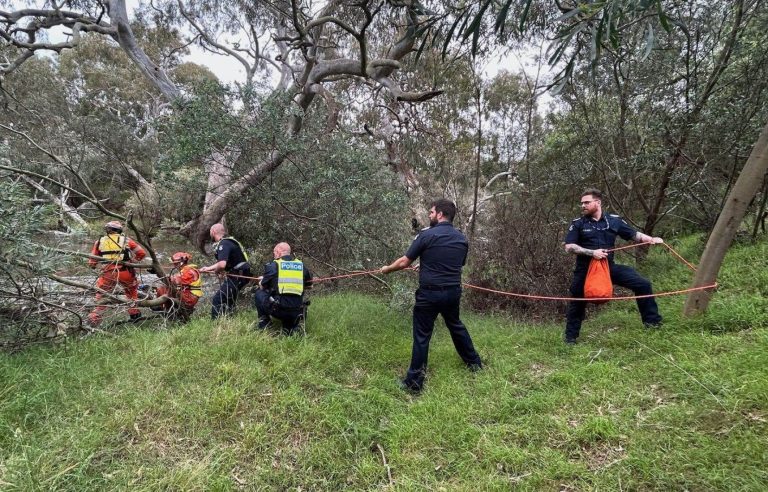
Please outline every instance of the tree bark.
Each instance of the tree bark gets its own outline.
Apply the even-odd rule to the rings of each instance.
[[[694,287],[702,286],[714,283],[726,253],[732,242],[745,215],[749,205],[761,186],[768,171],[768,124],[766,124],[753,148],[751,153],[744,167],[730,193],[710,235],[693,282]],[[683,312],[684,316],[694,316],[705,312],[711,298],[711,291],[707,290],[693,292],[687,297]]]
[[[477,142],[473,197],[473,204],[469,227],[469,239],[471,245],[474,240],[478,207],[479,180],[480,176],[481,166],[482,136],[482,128],[481,95],[480,81],[476,79],[478,86],[475,92],[475,98],[477,114],[477,131],[476,138]]]
[[[70,219],[85,229],[87,229],[88,225],[86,221],[82,218],[76,209],[69,205],[44,187],[27,176],[21,175],[20,177],[31,187],[45,195],[47,199],[60,208],[63,213]]]
[[[761,203],[756,214],[755,221],[752,233],[752,239],[755,240],[761,227],[764,234],[765,230],[766,207],[768,204],[768,180],[765,180],[765,184],[763,186],[763,195]]]
[[[113,36],[120,46],[145,76],[163,95],[170,103],[181,97],[181,91],[169,78],[163,69],[153,62],[138,44],[131,27],[126,8],[126,0],[112,0],[107,3],[110,20],[117,33]]]

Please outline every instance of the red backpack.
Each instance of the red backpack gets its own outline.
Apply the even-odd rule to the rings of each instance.
[[[584,287],[584,298],[603,298],[606,300],[597,300],[589,301],[598,304],[608,302],[612,296],[613,290],[608,260],[604,258],[599,260],[593,258],[590,263]]]

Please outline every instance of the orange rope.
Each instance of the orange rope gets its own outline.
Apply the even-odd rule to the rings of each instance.
[[[629,249],[645,245],[652,245],[657,243],[649,242],[637,242],[639,243],[634,243],[622,246],[609,249],[605,249],[606,252],[613,252],[622,250],[627,249]]]
[[[676,257],[693,271],[697,270],[695,266],[689,262],[676,251],[668,244],[666,242],[660,243],[664,246]],[[607,252],[611,252],[638,247],[644,245],[653,245],[658,243],[646,242],[641,242],[604,250]]]
[[[323,277],[316,278],[311,281],[314,283],[321,282],[330,280],[334,280],[338,279],[347,278],[364,275],[368,275],[381,272],[377,268],[376,270],[358,271],[347,274],[335,276]]]
[[[631,300],[655,297],[661,297],[717,288],[718,284],[716,282],[708,285],[673,291],[651,294],[635,296],[623,296],[604,298],[578,298],[568,297],[542,296],[527,294],[521,294],[491,289],[478,286],[466,283],[461,284],[466,287],[477,290],[513,297],[547,300],[568,301],[583,301],[587,302],[592,301],[627,300]],[[659,243],[664,245],[671,253],[692,270],[696,272],[696,267],[684,258],[669,245],[666,243]],[[657,243],[647,243],[636,243],[616,248],[605,250],[609,252],[637,247],[643,245],[652,245]]]
[[[697,269],[694,265],[689,262],[684,258],[669,245],[666,243],[662,243],[670,252],[686,265],[693,271],[697,271]]]
[[[354,277],[357,276],[374,274],[380,272],[380,269],[373,270],[363,271],[358,271],[347,274],[335,276],[323,277],[317,277],[312,279],[312,283],[316,283],[331,280]],[[227,273],[226,276],[236,278],[242,278],[252,280],[258,280],[263,277],[246,276]],[[213,272],[204,272],[202,273],[213,274]]]
[[[465,287],[480,291],[512,297],[531,299],[561,301],[582,301],[586,302],[595,301],[624,300],[633,300],[646,298],[661,297],[681,294],[691,292],[718,288],[717,282],[708,285],[672,291],[636,296],[621,296],[606,298],[582,298],[551,296],[545,296],[529,294],[522,294],[488,288],[466,283],[461,283]],[[334,276],[313,278],[313,283],[379,273],[380,269],[375,270],[357,271],[346,274]],[[693,271],[696,271],[696,267],[689,262],[670,246],[666,243],[659,243],[664,246],[678,259]],[[657,243],[644,242],[631,244],[606,250],[608,252],[613,252],[638,247],[644,245],[653,245]],[[227,276],[237,278],[243,278],[253,280],[258,280],[262,277],[247,276],[231,274],[226,274]],[[407,270],[415,271],[415,267],[409,267]]]
[[[587,302],[592,301],[628,300],[641,299],[645,298],[669,296],[695,291],[712,289],[717,287],[718,283],[697,287],[674,291],[635,296],[622,296],[606,298],[581,298],[567,297],[543,296],[528,294],[521,294],[491,289],[478,286],[466,283],[462,283],[463,286],[473,289],[513,297],[545,300],[568,301],[583,301]]]

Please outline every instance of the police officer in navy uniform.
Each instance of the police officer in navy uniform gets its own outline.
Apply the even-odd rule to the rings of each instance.
[[[584,297],[584,286],[591,259],[608,259],[612,283],[630,289],[637,295],[653,294],[650,281],[642,277],[630,266],[614,264],[614,253],[605,251],[613,248],[617,236],[627,240],[648,243],[663,243],[661,237],[652,237],[636,231],[617,215],[603,213],[601,205],[602,193],[596,189],[592,188],[584,191],[580,204],[583,216],[572,221],[565,238],[565,251],[577,255],[573,279],[570,291],[572,297]],[[568,303],[564,339],[567,344],[575,344],[584,318],[586,305],[586,301],[572,301]],[[661,327],[662,322],[655,299],[655,297],[637,299],[637,304],[644,326],[651,328]]]
[[[222,273],[230,275],[225,275],[218,291],[213,297],[211,315],[214,320],[222,315],[233,313],[239,291],[248,283],[249,279],[241,277],[249,277],[251,272],[247,256],[242,246],[236,239],[227,236],[227,232],[223,224],[217,223],[210,228],[210,235],[215,243],[215,256],[217,263],[201,268],[199,272]]]
[[[258,328],[263,330],[267,328],[271,320],[270,316],[275,317],[282,322],[282,332],[287,335],[293,334],[298,327],[303,310],[303,296],[304,290],[312,286],[312,275],[303,263],[292,254],[290,245],[284,241],[276,245],[273,250],[273,256],[275,260],[265,265],[265,272],[254,295],[254,304],[259,315]]]
[[[475,371],[482,368],[481,358],[475,350],[470,334],[460,319],[461,275],[468,251],[468,242],[465,236],[452,225],[456,210],[455,204],[448,199],[440,199],[431,203],[429,213],[430,227],[420,232],[404,255],[389,265],[382,267],[380,271],[385,274],[407,268],[415,259],[420,258],[419,277],[419,287],[416,292],[413,313],[413,343],[411,363],[401,387],[416,394],[422,390],[427,367],[429,344],[437,315],[441,314],[450,333],[454,345],[459,355],[470,370]]]

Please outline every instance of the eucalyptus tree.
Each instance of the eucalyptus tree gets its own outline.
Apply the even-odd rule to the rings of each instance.
[[[111,204],[150,199],[148,204],[133,203],[134,213],[144,215],[143,224],[151,234],[163,212],[156,207],[162,193],[151,184],[154,163],[158,152],[158,121],[169,109],[162,96],[135,68],[123,50],[101,37],[90,36],[79,42],[78,49],[64,51],[58,58],[33,57],[4,78],[0,87],[4,111],[0,112],[0,121],[8,147],[7,162],[51,177],[68,186],[81,187],[85,182],[104,200]],[[176,32],[166,27],[149,28],[140,21],[133,25],[140,39],[151,47],[180,86],[186,89],[206,80],[215,80],[215,76],[202,67],[180,60],[186,51]],[[84,202],[80,197],[51,183],[23,177],[37,190],[53,200],[85,229],[74,208]],[[43,149],[49,149],[72,166],[72,171],[60,166]],[[19,50],[6,46],[9,53]]]
[[[585,127],[603,130],[593,119],[611,123],[609,131],[591,131],[592,148],[583,154],[595,162],[606,160],[592,175],[614,189],[618,204],[626,208],[630,202],[639,203],[646,219],[640,225],[650,232],[671,213],[697,216],[698,222],[710,223],[722,203],[718,220],[711,234],[695,282],[697,286],[713,282],[729,244],[768,171],[766,129],[757,139],[757,130],[768,118],[764,113],[764,47],[765,23],[765,2],[759,0],[726,2],[659,0],[609,0],[601,2],[476,0],[467,2],[439,2],[436,7],[442,14],[432,26],[432,42],[440,41],[445,52],[453,42],[468,43],[475,52],[482,41],[496,37],[503,43],[520,39],[538,28],[553,38],[549,63],[560,67],[560,74],[552,83],[553,93],[559,93],[574,81],[576,72],[589,72],[597,81],[592,101],[602,101],[594,106],[578,97],[588,91],[573,88],[572,104],[583,113]],[[686,314],[705,311],[709,294],[697,293],[688,298]],[[579,166],[567,166],[565,172],[575,171]],[[611,87],[613,94],[605,97],[607,87]],[[751,147],[750,159],[742,160]],[[730,124],[718,125],[730,117]]]
[[[282,139],[289,141],[301,133],[306,115],[320,98],[328,97],[328,87],[339,80],[352,79],[370,85],[371,90],[384,90],[395,100],[411,103],[422,102],[441,94],[440,90],[405,90],[396,79],[403,60],[413,49],[426,13],[417,3],[405,1],[348,3],[336,1],[315,5],[309,2],[226,2],[184,1],[155,2],[149,6],[193,33],[193,40],[207,49],[234,57],[243,67],[245,75],[240,84],[249,91],[271,84],[266,90],[287,93],[293,109],[286,117]],[[175,103],[178,112],[186,95],[179,85],[141,43],[130,20],[125,0],[49,3],[43,8],[24,8],[0,12],[0,35],[6,44],[17,49],[0,68],[7,77],[39,50],[59,52],[78,46],[86,35],[102,35],[117,43],[136,67],[168,103]],[[204,162],[208,178],[208,192],[203,211],[183,229],[201,248],[207,237],[208,228],[223,217],[245,190],[262,182],[290,156],[290,150],[276,148],[264,149],[261,157],[235,176],[232,171],[244,154],[235,141],[225,146],[211,149]],[[50,42],[44,34],[49,30],[62,27],[69,30],[66,41]]]
[[[569,110],[553,117],[560,140],[571,141],[565,152],[553,158],[563,163],[563,172],[571,173],[576,183],[598,182],[613,195],[613,203],[625,216],[637,218],[637,226],[652,232],[664,219],[678,227],[704,229],[711,227],[756,138],[760,125],[768,117],[764,109],[767,96],[765,81],[768,59],[760,46],[765,38],[766,8],[761,2],[689,2],[679,10],[670,9],[687,27],[656,38],[656,44],[644,60],[636,54],[644,42],[644,32],[625,33],[626,46],[617,52],[605,54],[596,67],[582,67],[575,71],[570,85],[563,91],[561,99]]]

